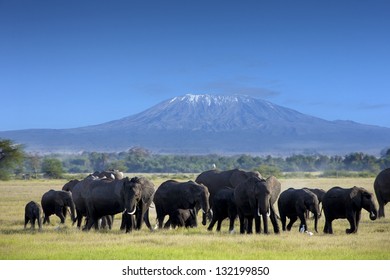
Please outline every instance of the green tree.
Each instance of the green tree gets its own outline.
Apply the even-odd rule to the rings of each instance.
[[[58,179],[58,178],[62,178],[64,172],[63,170],[62,163],[59,159],[51,158],[45,158],[42,163],[42,171],[46,177]]]
[[[24,158],[24,153],[22,145],[15,144],[12,140],[6,139],[0,139],[0,180],[6,180],[10,179],[10,175],[15,172],[16,168],[20,169]]]

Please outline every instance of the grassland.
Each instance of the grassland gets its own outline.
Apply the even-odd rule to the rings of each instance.
[[[97,260],[162,260],[217,260],[224,259],[250,260],[254,259],[289,260],[390,260],[390,218],[373,221],[369,220],[367,212],[363,211],[359,232],[353,235],[346,235],[345,230],[348,226],[347,220],[338,220],[334,222],[334,235],[326,235],[322,233],[324,218],[319,219],[319,233],[312,235],[300,234],[296,224],[292,231],[266,235],[251,235],[229,234],[225,223],[221,233],[209,232],[203,226],[193,229],[181,229],[150,232],[145,226],[141,231],[125,234],[119,230],[120,216],[116,217],[113,230],[83,232],[73,227],[68,219],[64,225],[59,226],[59,219],[53,215],[51,225],[46,225],[41,232],[23,228],[25,204],[31,200],[40,201],[42,194],[50,189],[60,189],[67,180],[34,180],[28,181],[14,180],[0,183],[0,259],[39,260],[76,260],[80,259]],[[327,189],[336,185],[344,187],[361,186],[373,191],[373,178],[306,178],[281,179],[283,190],[292,187],[316,187]],[[157,186],[172,176],[154,175],[150,177]],[[155,212],[151,208],[151,221],[155,221]],[[386,206],[385,210],[390,217],[390,207]],[[313,228],[311,220],[308,227]],[[186,175],[190,179],[195,175]]]

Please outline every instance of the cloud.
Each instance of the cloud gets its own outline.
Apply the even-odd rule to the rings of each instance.
[[[235,95],[235,94],[252,96],[259,98],[269,98],[274,97],[280,95],[280,93],[271,89],[255,86],[249,86],[239,83],[231,81],[216,81],[214,82],[210,82],[200,88],[204,93],[216,94],[229,95]]]
[[[360,104],[359,104],[357,108],[361,110],[370,110],[385,109],[390,108],[390,104],[388,103],[374,104],[370,104],[362,103]]]

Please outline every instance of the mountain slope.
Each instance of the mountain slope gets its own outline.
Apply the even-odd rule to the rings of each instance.
[[[248,153],[285,155],[294,153],[309,152],[316,152],[330,154],[337,154],[358,151],[375,154],[390,144],[390,129],[381,127],[360,124],[349,121],[328,121],[300,113],[294,110],[276,105],[266,101],[245,96],[184,95],[162,102],[138,114],[102,124],[80,128],[59,130],[25,130],[0,132],[0,137],[13,139],[20,143],[24,143],[29,151],[46,152],[111,151],[122,151],[134,146],[142,146],[155,152],[168,153]]]

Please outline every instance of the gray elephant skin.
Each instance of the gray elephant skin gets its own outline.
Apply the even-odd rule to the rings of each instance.
[[[42,220],[43,212],[41,207],[38,203],[34,201],[30,201],[30,202],[26,204],[25,209],[25,217],[24,228],[26,228],[26,226],[30,221],[31,225],[31,229],[35,229],[35,222],[37,222],[40,231],[42,228]]]
[[[234,169],[230,170],[222,171],[215,169],[211,170],[205,171],[198,175],[195,181],[199,184],[202,184],[208,188],[210,195],[210,207],[213,207],[214,196],[221,190],[225,188],[235,188],[241,183],[252,177],[262,178],[259,172],[246,171],[239,169]],[[205,224],[206,218],[204,215],[202,224]]]
[[[141,229],[143,221],[151,231],[152,229],[149,219],[149,208],[153,201],[153,197],[155,192],[155,188],[153,183],[149,180],[143,177],[135,177],[130,180],[132,184],[130,199],[130,211],[124,212],[122,215],[122,219],[121,230],[125,229],[127,233],[133,230],[131,229],[139,230]]]
[[[379,206],[378,214],[378,218],[386,217],[385,216],[384,206],[390,201],[390,168],[387,169],[383,170],[377,175],[377,176],[374,182],[374,189],[375,193]]]
[[[268,216],[274,217],[270,220],[273,224],[275,234],[279,232],[279,227],[276,220],[276,214],[271,204],[271,192],[266,180],[255,177],[251,177],[236,187],[234,191],[234,196],[240,222],[240,233],[244,234],[245,232],[249,234],[253,233],[252,227],[254,218],[255,222],[255,229],[256,233],[261,233],[261,216],[263,219],[264,233],[268,235]]]
[[[71,192],[60,190],[50,190],[43,195],[41,201],[42,208],[44,213],[44,217],[43,224],[50,223],[50,216],[54,214],[60,218],[62,224],[64,223],[68,209],[70,210],[72,223],[76,220],[75,215],[75,206],[73,201]]]
[[[216,230],[219,231],[221,230],[222,221],[227,218],[229,218],[229,232],[233,233],[234,229],[234,223],[237,216],[237,208],[235,202],[234,193],[234,189],[230,188],[226,188],[221,190],[214,196],[212,210],[213,214],[212,219],[207,229],[211,232],[216,222],[217,226]]]
[[[169,215],[170,221],[178,209],[188,209],[197,212],[196,208],[199,204],[204,213],[209,213],[210,209],[209,202],[209,194],[208,189],[204,186],[191,181],[185,182],[180,182],[173,180],[169,180],[162,183],[156,191],[153,200],[155,205],[158,224],[158,228],[162,228],[165,215]]]
[[[101,180],[112,181],[112,179],[101,179],[91,174],[87,176],[87,177],[80,181],[78,180],[72,180],[65,184],[62,189],[68,191],[72,191],[73,200],[75,204],[77,216],[77,227],[81,229],[81,225],[83,217],[87,217],[87,208],[84,199],[81,194],[89,185],[91,181],[97,180]],[[113,221],[113,216],[109,217],[102,217],[102,219],[106,219],[106,223],[112,225]],[[96,229],[98,229],[101,223],[100,221],[94,224]],[[86,225],[88,222],[86,220]]]
[[[349,188],[334,187],[327,191],[327,192],[323,198],[323,208],[325,216],[325,220],[324,233],[333,234],[332,221],[336,219],[347,219],[350,225],[350,229],[346,229],[346,234],[357,233],[361,215],[361,210],[364,209],[370,213],[370,219],[374,221],[377,217],[377,211],[373,196],[370,192],[363,188],[354,186],[356,187]]]
[[[318,232],[317,228],[319,213],[319,204],[317,196],[312,192],[307,189],[299,189],[289,188],[281,193],[279,197],[278,204],[278,208],[280,217],[282,224],[282,230],[285,231],[287,230],[290,231],[293,225],[298,218],[300,219],[299,231],[303,232],[308,230],[306,219],[306,211],[311,211],[314,215],[314,228],[316,232]],[[286,228],[287,217],[290,219],[289,223]]]
[[[110,169],[109,170],[98,172],[100,171],[95,171],[92,175],[102,179],[103,178],[105,178],[115,180],[115,179],[120,180],[124,178],[124,177],[123,173],[118,170]]]
[[[197,222],[196,211],[193,209],[178,209],[172,213],[170,223],[167,222],[164,226],[164,228],[169,228],[167,227],[171,226],[174,228],[179,227],[192,228],[197,227]]]
[[[130,179],[127,177],[121,180],[93,179],[85,179],[73,188],[78,215],[86,213],[87,219],[87,223],[84,229],[89,230],[94,225],[96,226],[102,217],[122,213],[126,215],[135,215],[137,220],[134,226],[131,222],[132,219],[126,219],[126,232],[130,231],[134,227],[138,229],[141,228],[143,214],[147,211],[152,200],[154,189],[153,184],[144,178],[134,178]],[[144,193],[142,184],[147,184],[146,189],[149,196]],[[150,223],[147,216],[146,224],[151,229]]]
[[[319,203],[320,209],[320,211],[318,217],[321,217],[322,211],[322,201],[324,196],[326,192],[325,190],[317,188],[304,188],[302,189],[306,189],[310,191],[316,195]],[[306,220],[309,216],[309,212],[311,211],[306,211]],[[314,219],[314,216],[313,217]]]

